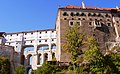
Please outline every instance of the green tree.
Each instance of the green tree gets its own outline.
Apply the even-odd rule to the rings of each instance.
[[[104,72],[104,68],[105,70],[104,65],[104,57],[100,51],[99,46],[94,37],[88,36],[87,39],[87,45],[88,45],[87,49],[84,53],[84,57],[86,62],[89,63],[89,68],[91,73],[103,74]]]
[[[71,55],[71,57],[72,63],[76,63],[77,61],[78,56],[80,55],[82,51],[81,48],[83,44],[83,40],[84,36],[82,32],[81,34],[79,30],[79,25],[75,24],[74,26],[70,27],[67,29],[65,34],[66,42],[64,45],[64,49],[66,49]]]
[[[0,74],[10,74],[10,63],[8,59],[4,57],[0,57]]]
[[[21,65],[17,67],[15,73],[16,74],[25,74],[25,70],[23,65]]]
[[[59,71],[59,69],[57,65],[52,65],[44,63],[43,63],[41,67],[38,67],[38,68],[35,73],[36,74],[54,74]]]

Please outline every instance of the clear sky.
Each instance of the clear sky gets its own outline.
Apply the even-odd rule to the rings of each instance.
[[[62,7],[68,5],[72,5],[81,6],[81,1],[83,0],[0,0],[0,32],[14,32],[29,31],[34,30],[49,29],[53,29],[55,25],[55,22],[57,13],[58,5],[60,5]],[[90,6],[105,7],[114,7],[119,6],[120,8],[120,0],[84,0],[86,6]]]

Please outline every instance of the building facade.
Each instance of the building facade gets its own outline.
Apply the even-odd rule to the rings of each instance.
[[[7,39],[6,45],[9,45],[14,47],[15,51],[20,53],[21,59],[20,58],[21,64],[22,64],[26,65],[24,66],[31,65],[33,69],[37,69],[37,67],[41,66],[44,61],[53,61],[51,60],[56,59],[57,61],[56,54],[56,31],[54,29],[50,29],[48,30],[40,30],[34,31],[24,32],[8,33],[7,33],[5,38]]]
[[[20,59],[21,63],[22,64],[26,65],[24,66],[31,65],[33,70],[37,69],[37,67],[41,66],[44,61],[52,61],[53,59],[57,61],[66,63],[70,62],[70,54],[66,53],[66,52],[62,46],[62,44],[66,41],[64,37],[65,33],[69,26],[71,27],[75,24],[78,24],[80,27],[80,31],[84,32],[85,36],[86,35],[94,36],[99,44],[100,45],[100,49],[105,53],[106,45],[110,45],[109,48],[111,48],[117,45],[120,45],[120,37],[119,39],[120,31],[120,8],[102,8],[92,7],[78,6],[70,6],[69,4],[69,6],[58,8],[58,11],[56,21],[55,29],[44,30],[40,30],[25,32],[7,33],[5,38],[7,39],[6,45],[9,45],[14,47],[15,51],[20,53],[21,57]],[[32,60],[31,58],[32,56]]]
[[[120,37],[119,39],[120,31],[120,8],[116,7],[117,8],[101,8],[93,7],[89,7],[82,5],[84,6],[73,6],[67,5],[69,6],[63,7],[58,9],[57,19],[56,20],[56,34],[57,32],[56,39],[57,53],[58,53],[57,57],[59,61],[64,62],[70,62],[70,59],[68,55],[71,55],[67,53],[66,52],[62,46],[65,42],[65,38],[64,37],[65,33],[69,26],[71,27],[76,24],[78,24],[80,27],[80,32],[84,33],[86,35],[94,36],[98,43],[99,43],[100,47],[100,48],[105,55],[106,53],[106,45],[110,45],[109,48],[111,48],[115,46],[115,45],[119,45]],[[64,59],[65,58],[67,59]]]

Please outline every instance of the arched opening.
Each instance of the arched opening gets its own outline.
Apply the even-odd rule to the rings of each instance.
[[[38,46],[38,50],[49,50],[49,46],[46,44],[42,45],[40,45]]]
[[[48,61],[48,54],[46,52],[44,55],[44,62]]]
[[[30,53],[27,57],[27,65],[32,65],[32,55]]]
[[[56,49],[56,44],[52,44],[51,47],[52,49]]]
[[[55,53],[53,51],[52,55],[52,59],[55,59]]]
[[[21,64],[24,65],[25,65],[25,56],[23,55],[21,55]]]
[[[32,46],[28,46],[30,47],[25,47],[24,50],[24,52],[33,51],[34,51],[34,47]]]
[[[39,54],[38,57],[38,65],[41,65],[42,63],[42,54]]]

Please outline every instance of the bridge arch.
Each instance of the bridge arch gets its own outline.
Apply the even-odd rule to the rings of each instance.
[[[49,45],[47,44],[41,44],[39,45],[38,45],[37,49],[40,50],[49,50]]]
[[[42,60],[43,58],[41,53],[39,54],[38,55],[38,63],[36,64],[41,65],[42,64]]]
[[[27,65],[32,65],[32,58],[33,60],[32,54],[28,54],[27,57],[27,61],[26,59],[27,63],[26,61]]]

